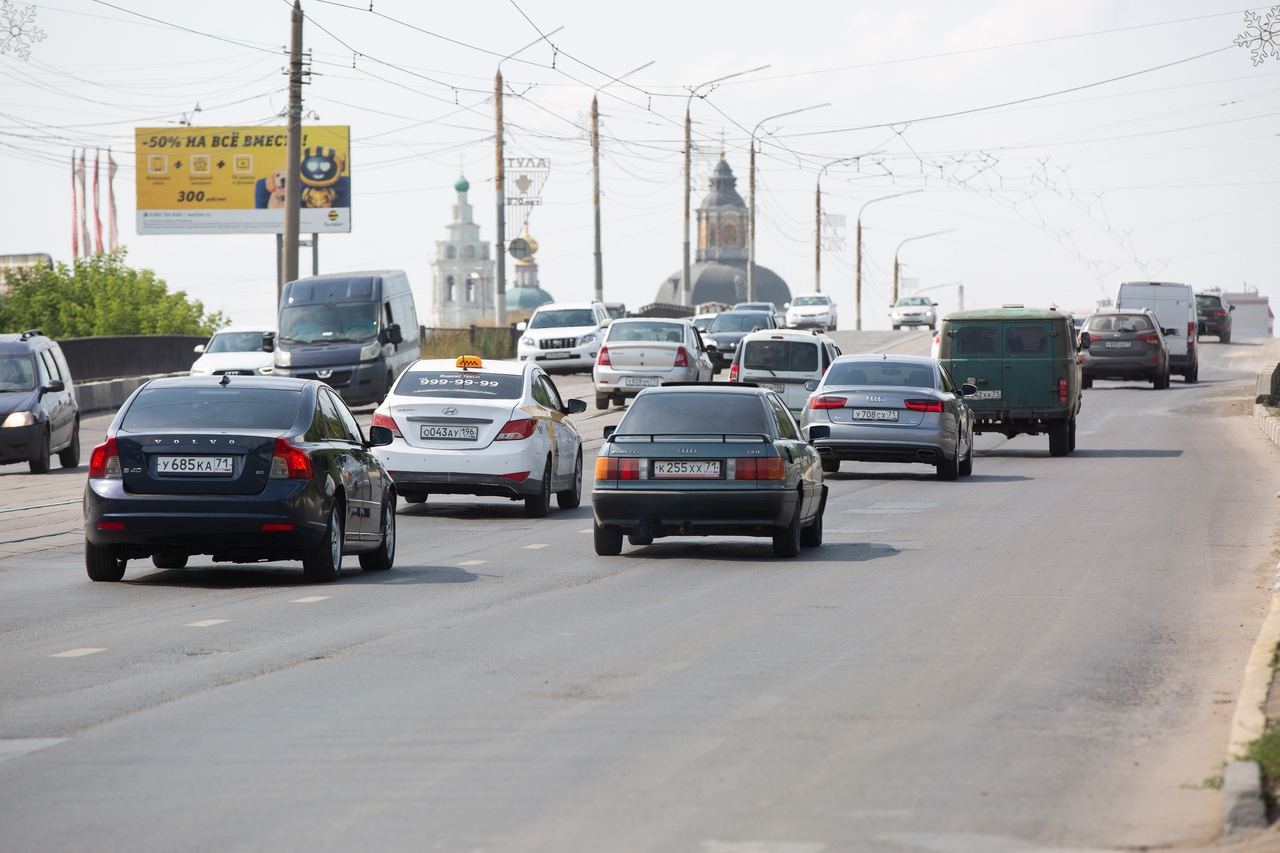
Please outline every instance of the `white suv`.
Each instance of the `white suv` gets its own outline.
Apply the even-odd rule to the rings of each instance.
[[[518,346],[518,360],[535,362],[548,371],[558,370],[588,372],[592,370],[603,339],[603,331],[610,321],[608,311],[600,301],[581,303],[553,303],[538,307],[528,321],[517,326],[522,333]]]

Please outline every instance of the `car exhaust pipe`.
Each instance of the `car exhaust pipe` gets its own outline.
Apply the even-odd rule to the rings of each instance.
[[[916,458],[923,461],[936,461],[938,455],[935,451],[922,449],[916,452]]]

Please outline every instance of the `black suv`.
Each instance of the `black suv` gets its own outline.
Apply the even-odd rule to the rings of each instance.
[[[79,412],[69,368],[60,347],[40,330],[29,330],[20,334],[0,334],[0,465],[26,461],[32,473],[48,473],[51,453],[57,452],[62,467],[73,468],[80,464]]]
[[[1221,343],[1229,343],[1231,338],[1232,320],[1231,314],[1235,306],[1228,305],[1220,294],[1201,293],[1195,294],[1199,335],[1216,335]]]

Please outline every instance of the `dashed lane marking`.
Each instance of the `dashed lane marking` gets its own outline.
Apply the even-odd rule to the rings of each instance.
[[[459,567],[465,567],[481,565],[488,562],[487,560],[468,560],[458,564]]]
[[[50,655],[51,657],[64,658],[72,658],[84,656],[107,650],[104,648],[78,648]]]
[[[322,601],[331,598],[330,596],[312,596],[294,600],[290,603],[312,603]]]
[[[230,620],[222,619],[206,619],[187,624],[183,627],[210,627],[216,625],[225,623]]]
[[[524,546],[523,545],[524,549],[535,550],[542,549],[548,547],[548,544],[535,543]]]

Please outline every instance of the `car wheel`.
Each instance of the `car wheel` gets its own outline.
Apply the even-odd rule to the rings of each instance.
[[[117,557],[112,549],[108,547],[94,545],[86,540],[85,545],[85,561],[87,573],[90,580],[97,582],[119,582],[125,574],[126,560]]]
[[[600,556],[614,556],[620,554],[622,549],[623,534],[620,527],[601,525],[593,520],[593,534],[595,553]]]
[[[395,498],[394,494],[390,494],[382,507],[382,541],[376,550],[359,555],[359,563],[364,571],[384,571],[392,568],[394,561],[396,542],[396,529]]]
[[[538,494],[525,497],[525,515],[529,518],[542,518],[548,514],[551,497],[551,479],[552,473],[551,464],[549,459],[545,466],[541,483]]]
[[[609,407],[609,395],[596,394],[595,399],[595,405],[598,410],[607,410]]]
[[[1076,421],[1074,415],[1069,422],[1069,452],[1073,452],[1076,448]]]
[[[1089,389],[1093,387],[1093,379],[1090,377],[1083,377],[1081,383],[1082,389]]]
[[[1048,428],[1050,456],[1059,457],[1066,456],[1070,451],[1070,425],[1067,419],[1061,419],[1050,422]]]
[[[62,468],[76,468],[80,463],[81,452],[80,441],[80,425],[77,418],[73,426],[73,432],[71,444],[59,453],[59,462]]]
[[[1225,344],[1229,344],[1231,339],[1231,335],[1229,331],[1219,336],[1220,343]]]
[[[823,456],[821,459],[821,466],[824,474],[831,474],[838,473],[841,464],[841,460],[833,456]]]
[[[803,547],[818,547],[822,545],[823,537],[823,517],[825,509],[825,496],[820,503],[817,514],[810,526],[802,530],[799,544]]]
[[[901,326],[898,324],[893,324],[892,329],[895,330],[900,330]]]
[[[1169,375],[1166,371],[1153,378],[1153,388],[1157,390],[1167,389],[1169,386]]]
[[[187,564],[188,560],[188,556],[184,554],[158,553],[152,556],[152,565],[159,569],[183,569]]]
[[[958,468],[958,473],[960,477],[966,477],[971,476],[973,469],[973,461],[974,449],[971,442],[968,451],[960,462]]]
[[[50,445],[48,431],[43,431],[41,438],[34,455],[29,459],[29,469],[31,473],[38,474],[44,474],[50,472]]]
[[[304,578],[311,583],[333,582],[340,577],[343,539],[342,524],[342,504],[336,501],[331,509],[324,539],[316,546],[303,555]]]
[[[573,478],[570,488],[557,493],[556,498],[558,506],[562,509],[574,509],[580,506],[581,500],[582,476],[582,469],[583,463],[581,450],[578,451]]]
[[[428,498],[428,493],[408,492],[400,495],[406,504],[421,504],[426,502]]]
[[[792,558],[799,554],[801,546],[801,516],[802,496],[797,493],[797,500],[794,512],[790,524],[772,537],[772,545],[774,556],[780,558]]]
[[[1184,375],[1184,384],[1193,384],[1198,382],[1198,362],[1191,370]]]
[[[936,467],[936,475],[938,479],[946,481],[955,481],[960,475],[960,449],[957,444],[956,454],[949,460],[944,456]]]

